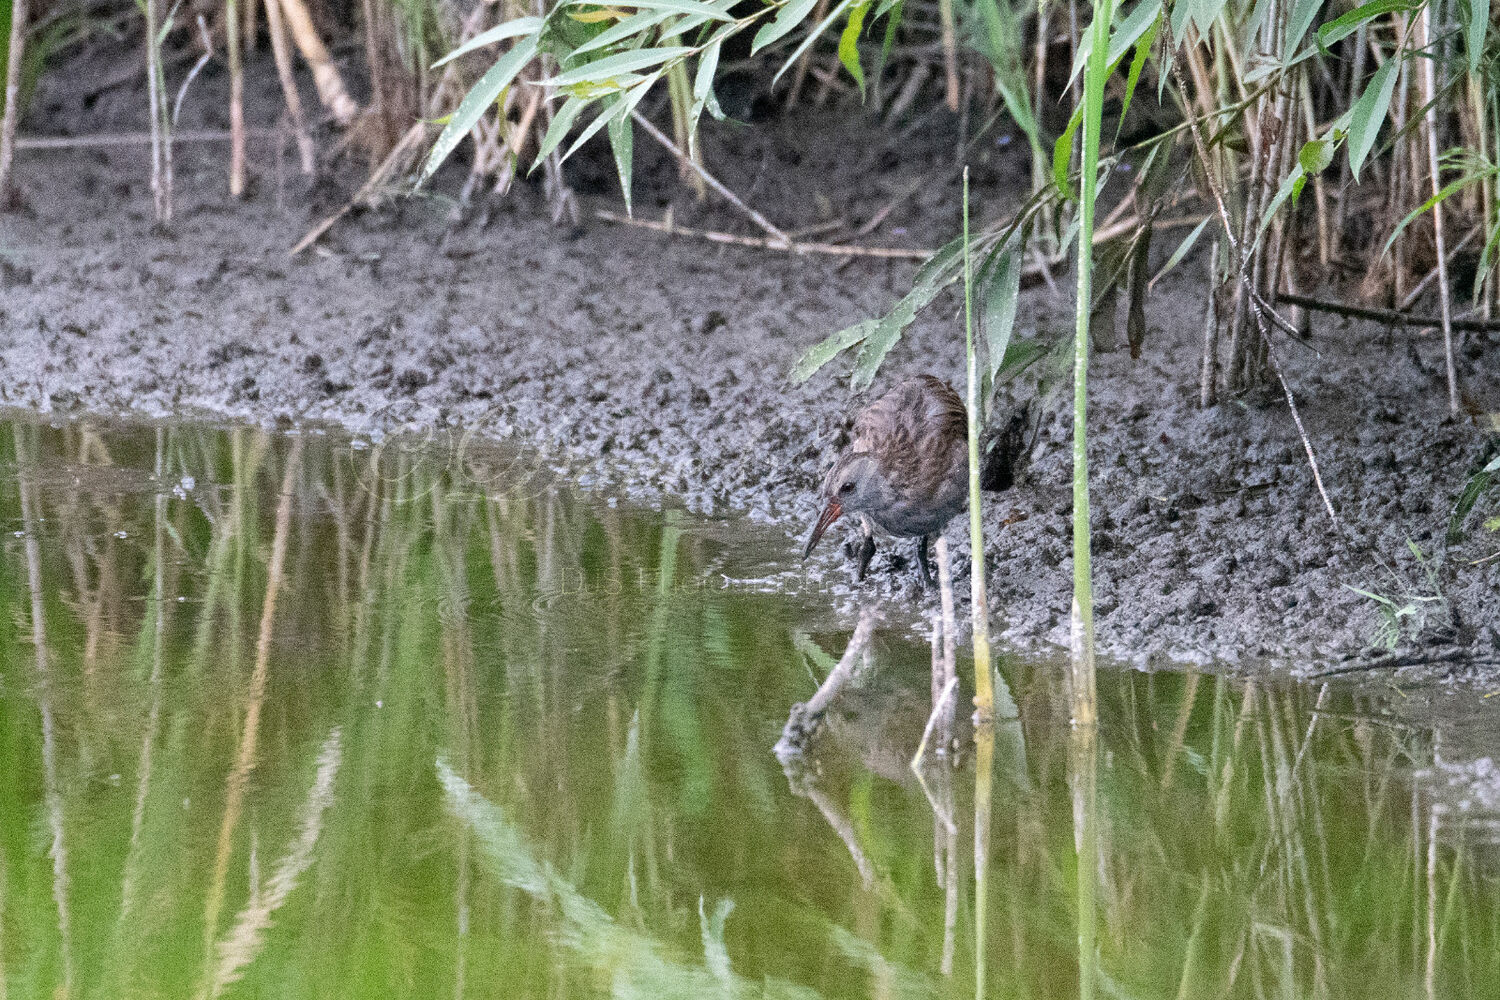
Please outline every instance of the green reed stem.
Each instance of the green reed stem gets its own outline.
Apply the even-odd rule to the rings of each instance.
[[[971,582],[972,623],[975,666],[975,714],[982,720],[992,718],[994,697],[991,679],[991,656],[985,575],[980,490],[980,381],[973,329],[973,288],[972,263],[969,239],[969,171],[966,165],[963,172],[963,265],[965,332],[967,359],[967,397],[970,533],[972,557]]]

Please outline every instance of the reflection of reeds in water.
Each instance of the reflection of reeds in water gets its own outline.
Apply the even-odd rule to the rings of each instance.
[[[1168,673],[1099,676],[1091,907],[1079,891],[1073,802],[1070,698],[1056,665],[1007,664],[1021,721],[996,724],[971,775],[938,767],[923,772],[936,809],[899,778],[927,714],[906,689],[854,688],[913,710],[896,726],[883,706],[850,762],[810,761],[811,793],[794,795],[766,751],[784,707],[813,693],[784,605],[693,586],[709,556],[691,521],[595,507],[552,489],[478,490],[428,460],[348,451],[251,431],[128,433],[26,427],[14,438],[24,489],[0,488],[0,516],[26,536],[3,539],[8,572],[0,575],[0,755],[17,766],[0,769],[0,958],[9,997],[49,996],[70,975],[73,995],[184,995],[199,990],[302,996],[402,994],[402,983],[474,997],[576,995],[622,983],[640,993],[758,991],[762,980],[834,995],[1054,997],[1079,993],[1079,956],[1094,956],[1098,996],[1357,996],[1375,981],[1404,996],[1476,995],[1500,972],[1486,850],[1404,773],[1432,759],[1425,737],[1384,724],[1336,692]],[[253,759],[221,860],[221,843],[252,697],[260,698]],[[924,666],[926,654],[887,636],[873,642],[877,678]],[[440,755],[476,797],[460,816],[432,766]],[[531,863],[498,864],[488,817],[504,824]],[[263,671],[260,624],[279,548],[281,578]],[[1094,947],[1079,950],[1080,915],[1097,913]],[[127,468],[160,470],[155,484],[129,486]],[[544,873],[541,896],[521,888],[514,873]],[[210,892],[220,893],[212,935],[203,926]],[[186,474],[199,485],[179,496],[169,486]],[[91,490],[87,466],[113,465]],[[42,649],[48,684],[32,683]],[[862,722],[841,715],[839,740]],[[337,731],[337,771],[326,756]]]

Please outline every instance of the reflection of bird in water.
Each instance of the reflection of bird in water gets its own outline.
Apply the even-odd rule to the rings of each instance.
[[[857,577],[862,581],[875,550],[874,528],[896,537],[917,537],[918,566],[924,586],[932,586],[928,545],[967,504],[968,484],[967,411],[957,392],[930,374],[904,380],[863,410],[855,420],[850,446],[838,457],[822,484],[824,506],[806,546],[804,558],[811,553],[828,527],[846,513],[860,514],[863,530]],[[1003,491],[1013,484],[1018,463],[1030,450],[1027,415],[1023,408],[996,438],[986,460],[983,486]]]

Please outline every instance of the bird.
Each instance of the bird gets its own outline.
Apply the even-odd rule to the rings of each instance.
[[[876,549],[875,528],[895,537],[917,537],[917,561],[923,587],[932,587],[929,547],[953,517],[965,509],[968,498],[968,421],[965,403],[950,386],[935,376],[924,374],[904,379],[864,409],[855,419],[849,446],[837,457],[820,486],[823,507],[804,550],[804,559],[810,555],[830,525],[846,514],[858,514],[864,535],[859,549],[857,577],[862,582]],[[1029,408],[1024,405],[1013,414],[1004,429],[989,441],[981,480],[982,488],[998,491],[1014,485],[1020,464],[1035,443],[1035,427],[1028,437]]]

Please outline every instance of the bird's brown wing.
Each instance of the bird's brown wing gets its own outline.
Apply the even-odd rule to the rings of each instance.
[[[927,500],[944,491],[967,444],[967,414],[962,400],[947,384],[928,374],[904,380],[865,409],[858,417],[853,428],[852,450],[872,453],[890,482],[913,499]]]

